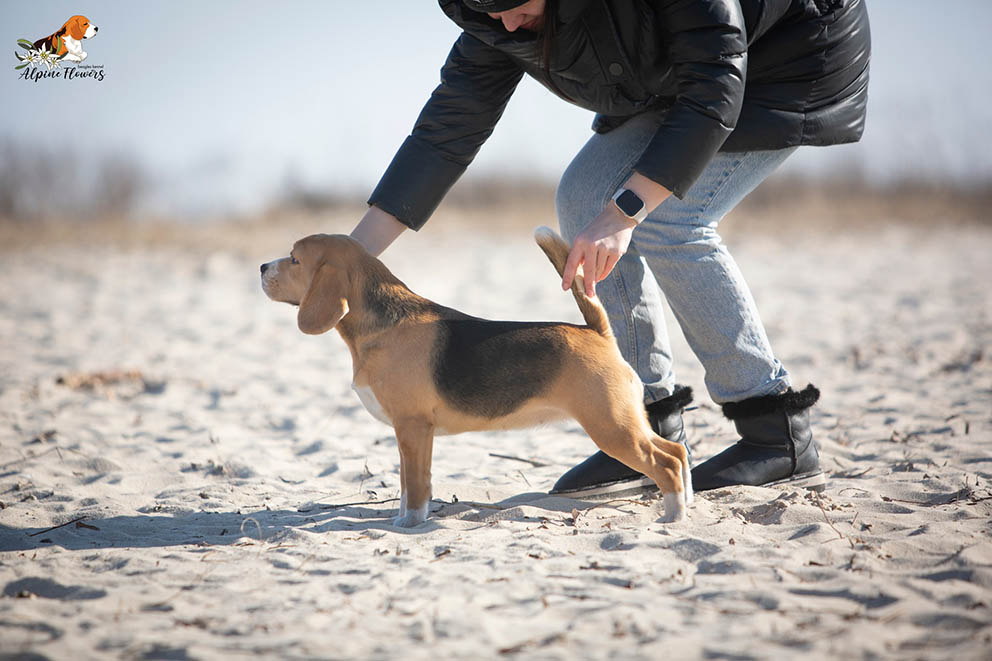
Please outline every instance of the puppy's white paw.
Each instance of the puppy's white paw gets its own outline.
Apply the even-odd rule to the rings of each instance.
[[[411,528],[426,522],[428,510],[428,505],[425,503],[422,507],[413,509],[408,509],[405,514],[395,517],[392,522],[396,527]]]
[[[658,520],[663,523],[671,523],[685,520],[686,514],[685,498],[682,492],[665,493],[663,497],[664,515]]]
[[[682,476],[685,502],[687,506],[692,504],[694,500],[694,493],[692,485],[691,470],[687,461],[683,466]]]
[[[413,513],[408,513],[405,515],[396,517],[391,521],[394,526],[405,528],[412,528],[422,523],[426,520],[417,516]]]

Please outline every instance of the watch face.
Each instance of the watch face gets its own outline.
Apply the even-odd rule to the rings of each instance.
[[[616,203],[619,209],[627,216],[633,218],[643,209],[644,205],[643,201],[633,192],[629,190],[624,190],[616,199]]]

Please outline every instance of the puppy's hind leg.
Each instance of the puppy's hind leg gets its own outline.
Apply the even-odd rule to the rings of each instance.
[[[686,505],[690,505],[694,500],[694,492],[692,484],[691,469],[687,457],[683,462],[682,471],[683,488],[685,495],[685,499]]]
[[[688,454],[680,443],[673,442],[662,437],[652,433],[652,440],[662,451],[679,459],[682,465],[681,474],[681,478],[686,506],[690,504],[694,501],[694,496],[691,479],[691,471],[688,459]]]
[[[399,527],[413,527],[425,521],[427,517],[431,495],[431,468],[433,437],[433,426],[430,422],[420,419],[404,419],[395,422],[395,429],[401,458],[401,500],[400,515],[393,520],[393,524]]]
[[[576,418],[599,448],[612,457],[653,479],[663,494],[664,514],[660,521],[667,523],[684,520],[686,513],[686,495],[683,468],[686,462],[685,449],[679,444],[664,440],[653,433],[641,411],[632,406],[620,408],[631,410],[612,411],[598,411],[586,409]]]

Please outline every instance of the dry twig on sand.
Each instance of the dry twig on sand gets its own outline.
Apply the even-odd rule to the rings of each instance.
[[[821,511],[828,526],[838,534],[839,538],[844,539],[849,542],[851,549],[855,550],[855,543],[851,538],[840,531],[834,526],[821,502],[819,494],[815,491],[812,492],[815,502]]]
[[[489,456],[500,458],[528,463],[535,467],[542,467],[550,465],[547,463],[529,459],[522,458],[514,456],[495,453],[490,452]]]
[[[31,533],[27,536],[31,537],[35,537],[72,524],[78,522],[82,521],[87,517],[81,516],[66,522],[34,533]]]

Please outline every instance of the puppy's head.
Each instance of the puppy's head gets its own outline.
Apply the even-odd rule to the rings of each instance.
[[[362,249],[358,243],[347,236],[318,234],[309,236],[296,242],[289,256],[260,265],[262,289],[270,299],[299,306],[298,325],[301,331],[308,334],[321,334],[335,327],[348,311],[348,298],[351,282],[351,272],[357,268]]]
[[[67,34],[73,39],[80,40],[90,38],[94,36],[98,30],[98,26],[92,25],[87,17],[80,15],[74,15],[65,24],[64,28]]]

